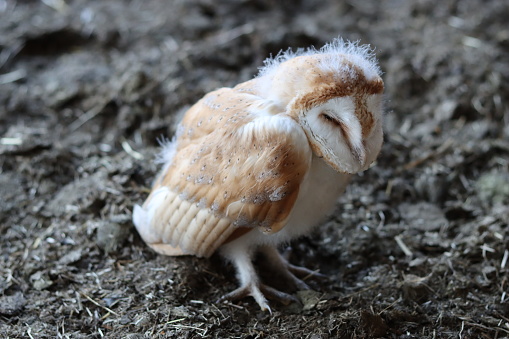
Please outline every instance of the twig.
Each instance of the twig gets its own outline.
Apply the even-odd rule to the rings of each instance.
[[[507,330],[502,327],[496,326],[498,327],[490,327],[476,323],[469,322],[465,322],[465,326],[466,325],[483,329],[487,331],[499,330],[505,332],[505,333],[509,333],[509,330]]]
[[[398,245],[405,254],[405,255],[410,257],[413,256],[413,252],[409,249],[403,241],[400,234],[394,237],[394,238]]]
[[[245,308],[243,307],[242,306],[231,303],[226,300],[221,303],[224,305],[230,306],[232,307],[243,310]]]
[[[1,145],[12,146],[17,146],[22,145],[23,141],[21,138],[15,137],[3,137],[5,138],[0,138],[0,143]]]
[[[172,327],[178,329],[192,329],[197,330],[203,332],[200,334],[202,337],[206,334],[207,330],[208,329],[203,329],[195,326],[176,324],[176,322],[179,322],[184,320],[187,318],[178,318],[180,319],[176,319],[166,322],[166,324],[170,327]]]
[[[410,162],[403,166],[403,169],[406,170],[412,169],[420,165],[428,160],[432,158],[440,155],[453,145],[453,138],[449,138],[435,151],[433,152],[429,152],[425,154],[419,158]]]
[[[95,106],[82,115],[72,123],[69,126],[69,132],[73,132],[75,131],[81,127],[86,123],[94,118],[102,112],[103,110],[111,100],[109,97],[108,98],[99,104]]]
[[[102,308],[107,311],[117,316],[119,316],[119,314],[107,307],[100,304],[84,293],[82,292],[79,293],[84,296],[86,298],[91,302],[97,306]]]
[[[184,328],[193,329],[206,332],[206,329],[203,329],[198,327],[186,325],[173,324],[169,324],[170,327],[179,328]]]
[[[396,304],[401,301],[401,298],[399,298],[392,303],[379,312],[378,311],[378,315],[381,315],[382,314],[390,308],[391,308]]]
[[[170,324],[182,321],[186,319],[187,318],[178,318],[180,319],[175,319],[167,322],[167,324]]]
[[[31,339],[35,339],[34,338],[31,333],[31,327],[28,327],[27,334]]]
[[[49,7],[60,13],[65,13],[69,8],[69,7],[64,0],[42,0],[42,4],[43,3]]]
[[[211,305],[220,313],[224,320],[225,319],[227,318],[225,316],[218,307],[214,304]]]
[[[495,251],[496,250],[492,248],[485,244],[484,244],[481,246],[480,247],[482,251],[482,255],[484,259],[487,259],[486,254],[487,256],[487,252],[494,253]]]
[[[340,299],[344,299],[353,297],[355,295],[362,294],[362,293],[372,289],[379,286],[380,285],[379,283],[375,283],[375,284],[369,286],[359,291],[354,292],[349,294],[345,296],[340,297]]]
[[[75,291],[77,303],[78,308],[78,312],[81,312],[83,310],[83,306],[81,300],[80,294],[76,291]]]
[[[221,45],[225,44],[242,36],[252,33],[255,27],[250,23],[248,23],[220,33],[213,36],[209,39],[212,44],[217,45]]]
[[[506,249],[504,252],[504,254],[503,258],[501,262],[501,268],[504,269],[506,265],[507,261],[509,258],[509,250]]]
[[[9,73],[3,74],[0,77],[0,84],[6,84],[18,81],[26,77],[27,73],[24,69],[19,69]]]
[[[312,277],[321,276],[321,273],[319,273],[319,269],[312,271],[304,277],[303,276],[302,281],[306,281],[308,279]]]
[[[121,142],[122,147],[126,153],[137,160],[141,160],[145,157],[142,154],[132,149],[132,148],[126,139]]]

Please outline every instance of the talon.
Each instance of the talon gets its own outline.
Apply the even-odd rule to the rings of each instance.
[[[278,301],[284,305],[288,305],[293,302],[295,302],[300,303],[299,299],[296,297],[290,294],[285,293],[269,286],[265,285],[261,285],[260,287],[264,295],[268,298],[272,300]]]
[[[287,284],[297,290],[308,290],[311,288],[303,281],[311,277],[325,279],[328,277],[316,271],[313,271],[306,268],[290,264],[284,254],[280,254],[278,250],[271,246],[262,246],[259,250],[263,253],[274,270],[278,274],[285,280]]]
[[[266,299],[264,295],[261,291],[263,285],[258,286],[258,284],[252,283],[247,285],[239,287],[233,291],[228,293],[220,298],[218,301],[221,302],[225,300],[235,301],[244,298],[248,296],[252,296],[258,304],[262,311],[269,311],[270,314],[272,314],[271,310]]]
[[[226,300],[234,301],[239,300],[246,297],[250,295],[250,291],[246,287],[236,288],[235,290],[224,295],[218,299],[218,302],[222,302]]]
[[[286,305],[296,302],[300,304],[300,300],[295,296],[281,291],[276,288],[261,283],[260,280],[251,260],[251,253],[242,251],[235,247],[226,247],[223,252],[232,262],[236,266],[240,287],[228,293],[220,298],[218,302],[226,300],[235,301],[249,296],[253,297],[260,307],[262,311],[267,311],[271,314],[273,314],[266,299],[274,300]],[[308,290],[311,288],[307,284],[295,275],[321,277],[322,275],[308,269],[289,264],[273,246],[260,246],[260,251],[264,253],[270,263],[272,268],[276,274],[273,278],[278,275],[283,278],[281,285],[299,290]]]

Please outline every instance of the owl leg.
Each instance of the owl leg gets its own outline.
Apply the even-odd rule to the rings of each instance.
[[[292,302],[298,302],[298,299],[293,296],[277,290],[269,286],[262,284],[252,262],[252,254],[244,250],[239,250],[237,251],[229,251],[223,254],[229,258],[236,268],[238,277],[240,283],[240,287],[220,298],[219,301],[228,300],[237,300],[248,296],[252,296],[260,306],[263,311],[271,311],[266,298],[279,301],[284,304],[288,304]]]
[[[265,256],[274,271],[278,272],[286,281],[293,285],[294,288],[298,290],[306,290],[311,288],[302,280],[310,277],[321,278],[326,278],[326,276],[315,271],[310,270],[306,268],[290,264],[286,258],[273,246],[264,245],[259,248],[260,252]]]

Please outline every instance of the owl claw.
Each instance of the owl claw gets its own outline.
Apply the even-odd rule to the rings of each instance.
[[[309,290],[310,288],[303,280],[296,276],[296,275],[289,266],[288,268],[287,266],[286,270],[281,272],[281,273],[286,280],[297,290]]]
[[[260,286],[264,295],[271,300],[274,300],[279,302],[283,304],[284,305],[288,305],[293,302],[295,302],[300,303],[299,299],[296,297],[292,295],[278,290],[267,285],[262,285]]]
[[[260,250],[268,260],[272,269],[285,280],[287,284],[298,290],[309,290],[310,288],[304,281],[311,277],[314,278],[326,279],[327,276],[312,270],[302,267],[290,264],[284,254],[280,254],[278,250],[271,246],[261,246]]]
[[[261,290],[261,286],[252,283],[238,288],[233,291],[228,293],[220,298],[217,302],[222,302],[226,300],[233,301],[239,300],[244,298],[248,296],[252,296],[256,301],[259,305],[262,311],[268,311],[272,314],[271,310],[265,297]]]
[[[242,286],[227,294],[221,297],[217,302],[222,302],[226,300],[235,301],[244,298],[248,296],[252,296],[256,301],[260,307],[262,311],[267,311],[271,314],[273,314],[269,305],[266,298],[277,301],[285,305],[287,305],[293,302],[299,302],[298,298],[294,296],[280,291],[264,284],[256,284],[252,283],[245,286]]]

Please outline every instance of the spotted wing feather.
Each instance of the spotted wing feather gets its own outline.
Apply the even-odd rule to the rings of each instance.
[[[207,95],[187,112],[179,128],[175,154],[165,167],[143,207],[136,208],[134,218],[136,227],[144,240],[156,251],[168,255],[192,254],[208,257],[220,246],[233,238],[251,230],[272,233],[279,231],[285,225],[299,192],[299,187],[310,166],[311,150],[304,132],[298,124],[274,105],[245,90],[245,86],[240,88],[218,90]]]

